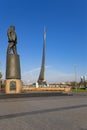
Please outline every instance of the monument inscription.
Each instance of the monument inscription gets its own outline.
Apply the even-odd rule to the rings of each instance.
[[[16,82],[15,81],[11,81],[10,84],[10,89],[11,91],[14,90],[16,91]]]

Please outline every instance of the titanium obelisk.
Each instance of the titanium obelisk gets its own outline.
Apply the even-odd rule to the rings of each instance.
[[[43,50],[42,59],[42,63],[39,77],[37,83],[38,81],[38,85],[44,86],[45,85],[46,87],[47,84],[45,80],[44,81],[45,71],[45,63],[46,49],[46,29],[44,25],[44,35],[43,39],[44,37],[43,41],[44,39],[43,46]]]

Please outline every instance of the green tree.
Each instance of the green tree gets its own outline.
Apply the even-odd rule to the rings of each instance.
[[[0,71],[0,80],[2,77],[2,73]]]

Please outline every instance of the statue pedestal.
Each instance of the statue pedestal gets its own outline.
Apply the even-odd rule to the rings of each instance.
[[[22,84],[21,80],[17,79],[6,79],[5,84],[5,93],[10,94],[22,93],[21,92],[22,88]]]
[[[21,93],[22,86],[20,68],[20,62],[19,55],[15,54],[7,54],[7,58],[6,61],[7,59],[6,64],[6,74],[5,89],[5,93],[10,94]]]

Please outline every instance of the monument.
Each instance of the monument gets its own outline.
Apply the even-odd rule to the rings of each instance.
[[[10,94],[17,93],[21,93],[22,86],[21,77],[20,61],[19,55],[17,54],[17,50],[16,46],[17,42],[17,36],[15,30],[15,26],[11,25],[13,26],[10,26],[7,32],[8,40],[7,56],[6,59],[6,73],[5,88],[5,92]]]
[[[42,86],[47,86],[47,82],[44,80],[45,72],[45,62],[46,48],[46,28],[44,26],[44,36],[43,49],[42,59],[42,63],[39,77],[37,82],[39,86],[44,87]]]

